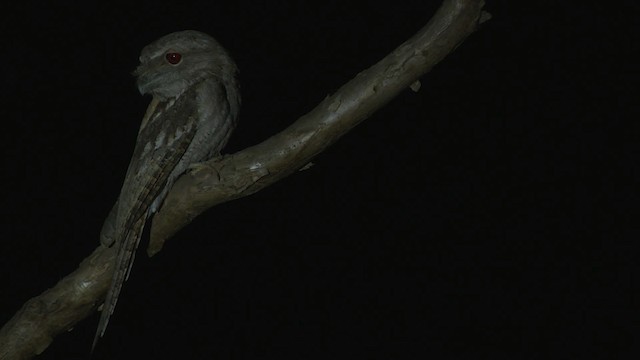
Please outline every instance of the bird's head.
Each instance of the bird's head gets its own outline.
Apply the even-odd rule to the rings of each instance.
[[[192,30],[187,30],[169,34],[155,41],[143,48],[140,57],[140,64],[133,73],[137,78],[137,85],[141,94],[151,94],[161,99],[176,97],[192,86],[207,78],[217,77],[225,83],[232,82],[237,71],[237,67],[227,52],[215,39],[204,33]]]

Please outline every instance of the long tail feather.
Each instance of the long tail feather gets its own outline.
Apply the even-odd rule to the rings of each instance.
[[[134,224],[126,236],[126,240],[117,244],[119,248],[113,276],[110,287],[103,305],[103,309],[95,336],[92,345],[92,353],[98,340],[103,336],[115,307],[124,282],[128,279],[129,274],[135,258],[135,254],[141,238],[146,219],[147,218],[143,216]]]

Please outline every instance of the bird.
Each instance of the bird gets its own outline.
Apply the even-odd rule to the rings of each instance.
[[[236,126],[241,100],[236,64],[228,53],[213,37],[195,30],[186,30],[168,34],[154,41],[141,50],[140,63],[133,73],[136,77],[139,92],[152,98],[141,123],[132,157],[118,198],[102,228],[100,238],[102,246],[116,247],[116,253],[113,276],[102,307],[102,311],[92,346],[92,352],[98,341],[104,334],[124,283],[128,278],[146,221],[157,211],[177,178],[188,170],[209,159],[219,156]]]

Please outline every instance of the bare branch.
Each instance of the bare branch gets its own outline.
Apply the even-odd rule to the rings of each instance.
[[[45,350],[56,335],[69,330],[78,322],[92,313],[103,299],[110,283],[116,251],[112,248],[98,247],[94,252],[82,261],[78,269],[58,282],[56,286],[29,300],[23,306],[0,330],[0,359],[4,360],[15,359],[29,359]]]
[[[481,11],[483,1],[462,1],[446,1],[426,26],[378,63],[362,72],[332,95],[328,97],[314,109],[280,133],[259,144],[229,156],[209,161],[210,168],[203,168],[182,177],[175,184],[159,212],[155,215],[151,230],[151,239],[148,251],[150,256],[161,250],[164,242],[205,210],[218,204],[252,194],[305,166],[314,157],[401,92],[409,87],[452,51],[486,19],[487,13]]]
[[[413,83],[451,52],[487,18],[482,10],[483,0],[446,0],[428,24],[414,36],[374,66],[362,72],[326,99],[313,110],[280,133],[259,144],[229,156],[214,160],[179,179],[168,196],[161,210],[154,219],[149,254],[157,253],[167,239],[205,210],[217,204],[252,194],[305,166],[314,157]],[[0,360],[28,359],[44,351],[55,336],[72,328],[75,323],[90,315],[103,300],[111,279],[115,252],[111,249],[99,247],[81,263],[78,269],[57,283],[55,287],[28,301],[0,331]]]

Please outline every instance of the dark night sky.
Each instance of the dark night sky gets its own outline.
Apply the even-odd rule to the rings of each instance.
[[[634,210],[637,200],[639,122],[627,113],[636,106],[637,66],[631,61],[632,48],[638,43],[637,24],[624,15],[639,11],[636,1],[614,9],[598,2],[520,2],[488,0],[485,8],[494,17],[423,78],[420,92],[406,91],[314,160],[314,166],[254,195],[209,210],[169,242],[162,253],[151,259],[140,254],[95,358],[178,358],[323,359],[407,359],[416,357],[467,358],[502,355],[512,358],[548,358],[547,352],[574,358],[600,351],[630,353],[633,340],[631,317],[637,285],[635,246],[639,234]],[[348,1],[251,2],[250,1],[136,2],[120,8],[108,3],[83,7],[41,2],[2,5],[2,102],[4,110],[2,195],[0,324],[6,322],[27,299],[54,285],[96,247],[102,222],[118,194],[148,99],[137,94],[131,74],[143,45],[173,30],[196,29],[213,35],[232,53],[241,71],[243,102],[240,123],[226,151],[233,152],[259,142],[287,126],[360,71],[376,62],[425,25],[441,1],[352,2]],[[40,359],[86,359],[97,322],[97,314],[57,338]]]

